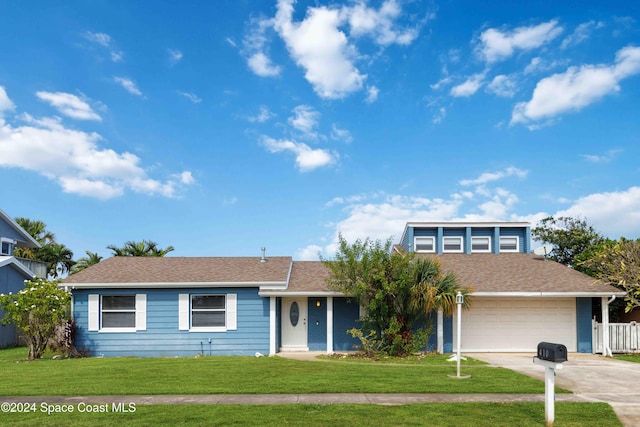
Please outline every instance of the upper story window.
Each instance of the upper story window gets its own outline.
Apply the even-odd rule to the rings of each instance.
[[[424,237],[414,237],[414,244],[415,252],[435,252],[435,237]]]
[[[500,236],[500,252],[519,252],[519,238],[516,236]]]
[[[463,252],[463,237],[443,237],[443,252]]]
[[[13,253],[13,241],[8,239],[3,238],[1,239],[0,240],[0,255],[11,256]]]
[[[475,236],[471,238],[471,248],[472,252],[491,252],[491,238],[487,236]]]

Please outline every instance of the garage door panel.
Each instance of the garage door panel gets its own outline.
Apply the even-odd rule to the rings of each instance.
[[[462,328],[462,339],[461,346],[463,351],[518,351],[535,352],[537,344],[542,341],[558,342],[566,345],[569,351],[576,351],[577,342],[576,333],[576,317],[575,298],[554,299],[546,298],[483,298],[477,297],[472,302],[472,306],[469,310],[463,311]],[[454,348],[456,344],[456,316],[454,316]]]

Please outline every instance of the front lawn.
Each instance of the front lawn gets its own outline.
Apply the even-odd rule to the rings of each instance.
[[[636,353],[634,354],[618,354],[614,356],[615,359],[627,361],[632,362],[640,363],[640,354]]]
[[[425,361],[416,364],[352,363],[291,360],[277,357],[116,358],[91,358],[58,360],[44,359],[30,362],[24,361],[25,349],[0,350],[0,364],[3,379],[0,383],[0,395],[9,396],[167,394],[243,394],[324,393],[544,393],[543,382],[507,369],[478,365],[463,365],[461,374],[472,375],[468,380],[451,379],[447,375],[455,375],[456,365],[450,362],[444,364],[437,358],[435,365]]]
[[[1,414],[0,419],[1,424],[16,426],[67,426],[71,425],[96,426],[110,425],[151,426],[177,425],[256,426],[288,425],[295,426],[366,426],[377,425],[412,426],[544,426],[544,403],[431,403],[395,406],[363,405],[255,405],[136,405],[134,413],[89,413],[53,414],[49,415],[45,413]],[[556,403],[555,426],[592,426],[605,427],[622,425],[609,405],[602,403]]]

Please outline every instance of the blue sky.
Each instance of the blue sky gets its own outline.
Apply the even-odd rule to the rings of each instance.
[[[296,259],[316,259],[319,252],[330,257],[339,231],[347,238],[399,239],[406,221],[537,221],[550,214],[583,217],[608,237],[640,238],[640,19],[636,2],[622,1],[371,1],[99,1],[45,1],[0,2],[0,181],[1,208],[10,215],[42,220],[79,258],[87,250],[109,256],[106,246],[144,238],[175,247],[174,256],[258,256],[263,245],[269,255],[292,255]]]

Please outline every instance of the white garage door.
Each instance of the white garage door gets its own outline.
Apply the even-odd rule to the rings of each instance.
[[[575,298],[490,298],[474,297],[470,310],[462,310],[462,331],[461,350],[468,352],[478,351],[505,352],[536,352],[538,342],[544,341],[564,344],[569,352],[576,351],[577,346],[576,325],[576,311]],[[457,348],[457,314],[454,314],[454,352]]]

